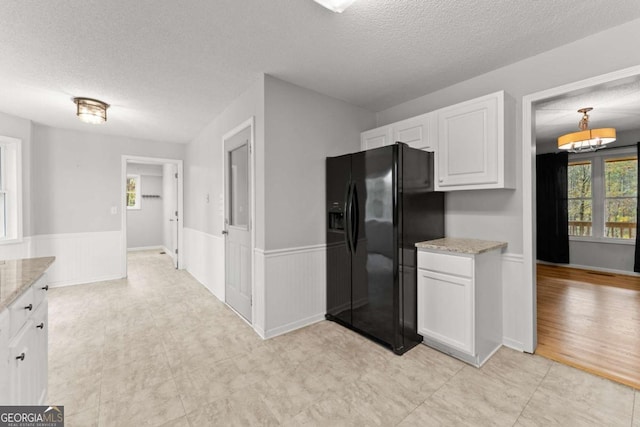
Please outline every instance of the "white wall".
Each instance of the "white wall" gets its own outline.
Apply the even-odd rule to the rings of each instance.
[[[159,175],[140,174],[139,189],[141,195],[140,200],[140,209],[128,209],[126,213],[127,215],[127,249],[159,247],[163,247],[163,205],[162,192],[163,186],[162,165],[155,166]],[[127,174],[138,174],[139,172],[135,166],[130,164],[127,170]],[[141,197],[144,195],[153,195],[161,197]]]
[[[325,157],[360,151],[360,132],[375,126],[374,113],[344,102],[266,75],[265,84],[265,132],[267,149],[265,155],[266,180],[265,193],[266,227],[266,250],[300,247],[325,243]]]
[[[516,190],[493,190],[448,193],[446,205],[446,234],[455,236],[508,241],[508,253],[518,255],[523,253],[522,171],[522,99],[525,95],[640,64],[640,49],[621,48],[630,46],[631,41],[640,39],[640,20],[636,20],[510,65],[377,113],[377,125],[383,125],[503,89],[516,100],[516,135],[513,141],[505,142],[514,145],[517,175]],[[528,300],[520,297],[531,291],[523,286],[525,272],[510,265],[508,274],[505,278],[504,311],[504,325],[522,325],[521,329],[504,328],[513,332],[504,339],[516,348],[531,332],[525,330],[530,320],[521,318],[531,311],[531,307],[522,307]],[[592,55],[597,52],[598,60],[594,61]]]
[[[184,263],[187,270],[221,300],[225,301],[224,276],[224,240],[221,234],[224,218],[223,159],[223,150],[222,139],[225,134],[252,117],[255,117],[255,139],[254,154],[256,165],[256,215],[255,228],[257,248],[264,248],[264,76],[261,75],[252,85],[204,128],[195,139],[187,145],[184,170],[185,180],[185,222]],[[259,274],[254,279],[254,305],[259,307],[263,305],[263,279]],[[254,318],[254,325],[264,327],[264,313],[258,312]]]
[[[183,159],[186,145],[156,142],[60,129],[34,124],[32,136],[32,172],[31,177],[33,225],[32,229],[31,256],[55,255],[58,259],[51,269],[52,284],[63,285],[118,278],[121,274],[120,258],[122,213],[120,209],[121,185],[121,158],[123,154],[151,157]],[[114,215],[110,212],[113,206],[116,210]]]
[[[222,136],[251,117],[255,117],[255,144],[254,151],[256,167],[255,191],[256,215],[255,227],[256,235],[253,326],[262,336],[273,336],[321,319],[325,313],[324,222],[325,157],[359,151],[359,132],[375,125],[375,114],[338,100],[282,81],[270,76],[264,76],[238,98],[188,145],[186,160],[186,259],[187,269],[217,296],[224,301],[224,241],[220,235],[223,223],[222,150]]]

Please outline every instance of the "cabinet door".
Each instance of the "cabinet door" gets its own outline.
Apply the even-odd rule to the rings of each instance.
[[[418,269],[418,333],[456,349],[474,355],[474,344],[473,323],[474,315],[473,292],[473,283],[471,279],[437,273],[428,270]]]
[[[458,189],[499,188],[505,184],[500,182],[504,172],[504,128],[504,100],[504,95],[502,91],[491,95],[445,108],[437,111],[438,143],[438,178],[436,182],[436,190],[448,191]]]
[[[361,148],[363,151],[393,144],[394,142],[392,138],[392,131],[391,126],[386,126],[378,128],[367,131],[361,133]]]
[[[35,326],[32,319],[29,319],[21,330],[12,340],[9,346],[9,375],[10,379],[9,390],[9,402],[13,405],[38,405],[35,389],[36,388],[34,371],[36,367],[36,362],[34,349],[35,331]]]
[[[393,136],[393,142],[399,141],[407,144],[413,148],[431,151],[434,151],[434,133],[435,127],[433,123],[435,115],[431,114],[425,114],[418,116],[392,124]]]
[[[0,311],[0,405],[7,405],[9,402],[9,371],[8,358],[9,334],[10,330],[9,311],[4,309]]]
[[[36,398],[39,405],[43,405],[47,398],[48,382],[48,306],[45,299],[40,305],[36,312],[34,313],[32,327],[34,335],[33,348],[33,372],[34,378],[33,382],[34,386],[34,398]]]

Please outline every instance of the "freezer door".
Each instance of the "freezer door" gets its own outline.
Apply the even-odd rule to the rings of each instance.
[[[353,222],[355,249],[352,259],[352,324],[356,328],[392,347],[398,331],[397,312],[398,303],[397,284],[397,213],[396,204],[397,200],[396,171],[398,147],[394,145],[352,154],[352,180],[354,184],[354,194],[356,217]]]
[[[351,160],[349,155],[326,159],[326,228],[327,256],[326,260],[327,270],[327,318],[333,317],[351,325],[351,254],[349,248],[346,205],[351,173]]]

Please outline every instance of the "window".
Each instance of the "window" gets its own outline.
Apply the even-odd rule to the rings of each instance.
[[[637,156],[608,158],[604,162],[605,194],[604,212],[605,220],[605,237],[612,238],[630,239],[635,238],[636,224],[637,188]]]
[[[576,162],[570,162],[568,168],[568,191],[569,235],[576,236],[592,236],[592,199],[591,178],[592,172],[591,161],[578,161]]]
[[[140,175],[127,175],[126,194],[126,203],[127,209],[140,209]]]
[[[571,156],[568,168],[568,193],[569,235],[579,238],[593,238],[597,240],[613,239],[627,241],[636,237],[637,172],[637,156],[636,149],[630,147]]]
[[[8,243],[21,239],[22,235],[21,182],[21,140],[15,138],[0,136],[0,243]]]

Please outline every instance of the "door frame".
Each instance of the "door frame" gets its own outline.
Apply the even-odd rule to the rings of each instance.
[[[256,320],[256,305],[255,254],[256,226],[255,215],[256,211],[255,194],[255,116],[252,116],[236,126],[222,136],[222,142],[221,146],[222,156],[222,186],[223,190],[222,205],[222,217],[221,230],[225,230],[226,226],[225,221],[227,214],[227,199],[228,183],[226,178],[227,170],[227,156],[224,142],[245,129],[250,128],[249,153],[249,198],[251,205],[249,222],[250,226],[251,278],[251,291],[252,295],[251,322],[249,322],[243,316],[239,315],[239,317],[251,325],[255,324]],[[235,312],[231,306],[227,304],[226,291],[226,237],[222,234],[223,244],[224,272],[223,276],[224,280],[224,302],[228,306]]]
[[[523,350],[530,353],[535,351],[537,344],[536,253],[536,196],[536,172],[535,168],[536,154],[535,123],[535,111],[534,104],[546,99],[563,95],[575,91],[626,78],[630,78],[640,75],[640,66],[635,66],[530,94],[523,97],[522,102],[522,160],[523,216],[523,276],[525,293],[522,308],[525,312],[523,320],[526,322],[522,329],[523,335]]]
[[[184,220],[183,160],[162,158],[127,155],[121,155],[121,195],[120,199],[121,225],[121,277],[127,278],[127,218],[126,195],[127,169],[128,163],[149,164],[155,165],[172,164],[176,165],[178,176],[177,189],[178,219],[179,219],[177,236],[178,264],[178,269],[184,269],[184,264],[183,260],[184,254],[183,244]]]

